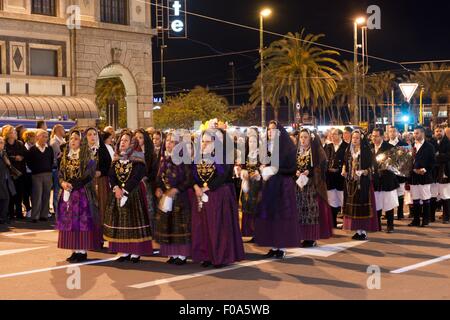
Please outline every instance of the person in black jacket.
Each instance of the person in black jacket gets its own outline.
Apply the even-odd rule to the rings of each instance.
[[[42,129],[38,129],[36,133],[36,145],[31,147],[28,151],[26,159],[26,162],[32,173],[32,212],[31,217],[34,223],[38,221],[38,220],[47,221],[49,214],[49,202],[52,185],[52,172],[54,157],[54,153],[52,148],[48,146],[48,132]]]
[[[413,170],[411,174],[411,195],[413,202],[413,222],[409,224],[409,226],[424,227],[429,224],[431,191],[431,185],[433,181],[432,171],[436,160],[435,157],[435,150],[432,144],[426,141],[425,140],[425,128],[418,126],[414,131],[414,136],[415,142],[413,151],[414,161]]]
[[[26,164],[25,160],[25,156],[27,151],[22,141],[18,140],[17,134],[15,128],[11,126],[6,126],[3,130],[3,136],[5,140],[5,150],[12,166],[20,172],[20,176],[17,176],[13,179],[16,192],[15,196],[11,198],[11,200],[9,203],[9,215],[11,219],[15,218],[20,219],[24,218],[22,210],[22,201],[24,192],[25,184]]]
[[[339,129],[333,129],[330,134],[332,143],[325,145],[325,151],[328,161],[328,169],[326,175],[328,202],[331,207],[333,218],[333,222],[334,228],[337,228],[337,217],[344,203],[344,190],[345,180],[341,174],[344,163],[345,152],[349,145],[349,144],[343,141],[343,132]]]
[[[4,150],[5,144],[3,137],[0,137],[0,224],[9,223],[8,210],[8,206],[10,199],[10,195],[15,196],[15,189],[10,173],[9,169],[10,165],[11,165],[6,153]]]
[[[396,176],[399,183],[399,187],[397,190],[398,200],[397,219],[401,221],[404,217],[404,198],[406,190],[406,186],[407,178],[400,176]],[[399,135],[398,131],[395,126],[390,126],[388,130],[389,142],[393,147],[401,147],[405,148],[410,146],[404,141],[399,139]]]
[[[372,133],[372,143],[371,147],[375,157],[373,181],[374,186],[376,207],[380,232],[382,230],[381,221],[382,212],[385,212],[387,220],[387,232],[391,234],[394,230],[394,209],[399,206],[397,190],[399,188],[399,184],[396,175],[392,172],[388,170],[381,170],[379,166],[386,160],[386,152],[393,148],[391,144],[383,140],[383,130],[379,128],[375,128]]]
[[[434,134],[434,138],[432,142],[436,152],[436,164],[433,171],[433,177],[436,183],[438,192],[437,195],[442,202],[443,208],[443,223],[448,224],[450,219],[449,215],[450,205],[450,141],[445,134],[445,127],[436,127]],[[432,203],[431,204],[430,222],[435,222],[435,217],[436,205]]]

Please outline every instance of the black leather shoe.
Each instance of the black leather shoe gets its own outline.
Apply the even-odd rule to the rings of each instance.
[[[66,259],[66,261],[71,263],[76,261],[77,255],[77,253],[73,252],[71,256],[70,257]]]
[[[275,257],[278,251],[279,250],[272,250],[272,249],[263,257],[268,258],[270,258]]]
[[[364,233],[360,235],[359,239],[356,239],[362,241],[368,240],[368,238],[367,234],[364,234]]]
[[[130,261],[131,259],[131,253],[130,255],[124,256],[119,257],[117,260],[117,262],[121,262]]]
[[[253,238],[246,242],[247,243],[255,243],[255,239],[253,236]]]
[[[315,247],[317,246],[317,242],[316,241],[304,240],[302,243],[302,248],[310,248]]]
[[[136,257],[134,257],[130,259],[132,263],[138,263],[140,260],[140,256]]]
[[[357,233],[355,233],[352,238],[354,240],[360,240],[361,235]]]
[[[394,227],[392,226],[388,226],[387,229],[387,231],[385,232],[390,233],[394,233]]]
[[[165,262],[169,264],[174,264],[174,263],[176,259],[177,258],[171,257],[170,258],[170,259]]]
[[[76,262],[78,263],[87,261],[87,253],[81,254],[83,253],[78,253],[76,258]]]
[[[411,222],[411,223],[407,225],[410,227],[420,227],[420,224],[419,223]]]
[[[187,263],[187,259],[176,258],[174,262],[174,264],[179,266],[183,265]]]
[[[214,265],[215,270],[216,269],[220,269],[226,267],[226,265],[224,264],[220,264],[218,265]]]
[[[284,259],[286,255],[286,252],[283,250],[279,250],[277,251],[276,252],[275,258],[276,257],[278,259]]]
[[[210,267],[212,264],[212,263],[208,261],[205,261],[201,263],[201,266],[204,268]]]

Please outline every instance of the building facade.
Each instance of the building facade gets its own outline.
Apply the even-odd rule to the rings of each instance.
[[[127,125],[131,128],[144,127],[152,124],[153,93],[152,88],[152,50],[151,41],[155,33],[151,26],[151,6],[149,1],[134,0],[0,0],[0,98],[0,117],[59,117],[77,119],[96,117],[95,88],[98,79],[117,77],[121,79],[126,89],[127,115]]]

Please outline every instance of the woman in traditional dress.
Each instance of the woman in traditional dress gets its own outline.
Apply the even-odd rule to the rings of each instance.
[[[56,227],[59,231],[58,244],[58,248],[74,250],[72,254],[67,260],[70,263],[87,261],[87,251],[101,249],[102,234],[98,209],[96,205],[97,201],[93,183],[97,164],[91,155],[86,135],[81,143],[81,131],[75,129],[70,132],[70,140],[66,148],[62,157],[59,173],[59,182],[62,188],[59,198]]]
[[[316,241],[320,239],[327,239],[331,237],[333,225],[332,221],[331,210],[328,204],[326,180],[327,160],[325,152],[322,146],[321,139],[307,129],[302,129],[300,132],[297,155],[297,167],[296,180],[297,178],[296,192],[297,208],[299,220],[299,234],[300,240],[303,240],[302,247],[313,247],[317,245]]]
[[[146,200],[148,204],[150,212],[150,218],[152,230],[156,230],[155,219],[155,215],[156,211],[154,197],[154,193],[156,189],[155,182],[151,183],[151,179],[157,180],[156,179],[157,172],[154,172],[155,168],[154,163],[157,159],[155,153],[155,147],[152,140],[149,135],[145,130],[141,128],[134,132],[134,136],[137,140],[140,148],[144,155],[146,167],[146,175],[143,180],[143,181],[148,192],[146,192]],[[153,239],[152,246],[154,251],[159,250],[159,244]]]
[[[111,252],[123,253],[117,261],[121,262],[130,260],[134,263],[139,262],[141,255],[152,255],[152,233],[150,221],[149,210],[146,195],[147,191],[143,180],[146,174],[146,169],[144,153],[141,150],[136,139],[132,139],[133,135],[128,131],[123,131],[120,136],[116,152],[118,159],[113,162],[110,172],[110,183],[113,189],[113,195],[110,199],[107,208],[104,219],[104,239],[109,242],[109,248]]]
[[[102,139],[100,137],[97,129],[93,128],[88,128],[86,131],[87,141],[93,157],[96,161],[97,165],[94,181],[94,189],[96,193],[98,201],[98,209],[100,220],[100,225],[103,226],[103,219],[108,201],[109,194],[111,193],[109,182],[109,173],[111,165],[112,159],[108,150]]]
[[[163,156],[160,163],[157,181],[156,197],[160,200],[160,205],[157,210],[156,215],[156,222],[155,239],[160,245],[160,255],[169,257],[167,263],[171,264],[180,265],[186,264],[188,258],[191,254],[191,210],[188,190],[193,187],[193,180],[190,161],[188,164],[182,163],[175,164],[173,158],[178,157],[182,160],[183,155],[179,151],[174,153],[175,146],[179,145],[177,140],[173,133],[169,133],[166,137],[162,152]],[[165,208],[165,202],[168,197],[171,203],[170,208]],[[186,148],[182,151],[186,152]]]
[[[245,256],[238,218],[238,210],[234,186],[232,180],[233,164],[223,164],[227,156],[219,157],[220,153],[227,149],[224,142],[226,140],[224,132],[218,129],[205,131],[202,136],[201,153],[197,155],[192,168],[195,183],[194,187],[195,195],[191,194],[192,218],[192,257],[194,262],[202,262],[202,267],[208,267],[212,265],[216,268],[220,268],[237,261],[243,260]]]
[[[256,220],[255,221],[255,241],[257,245],[265,247],[272,247],[266,255],[267,258],[275,257],[282,260],[286,254],[286,248],[298,247],[299,243],[298,228],[298,214],[296,208],[295,181],[291,178],[296,174],[296,147],[290,138],[284,127],[272,120],[269,125],[268,136],[269,140],[268,153],[271,157],[271,163],[264,166],[261,173],[264,181],[261,198],[258,204]],[[278,156],[278,164],[274,160]]]
[[[345,191],[345,204],[343,212],[344,218],[343,230],[348,230],[357,231],[352,239],[357,240],[368,240],[367,232],[374,232],[378,231],[378,220],[376,210],[374,191],[371,181],[371,177],[373,170],[374,157],[367,140],[364,135],[360,130],[354,130],[351,136],[351,143],[346,152],[342,174],[346,178]]]
[[[254,237],[255,228],[255,219],[257,206],[262,187],[262,178],[259,169],[261,165],[258,158],[259,150],[259,136],[257,128],[250,128],[247,133],[246,149],[245,163],[241,165],[241,175],[242,183],[240,200],[242,205],[242,236],[245,237]],[[251,243],[255,242],[254,238],[249,241]]]

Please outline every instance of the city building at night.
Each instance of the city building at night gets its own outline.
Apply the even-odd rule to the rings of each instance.
[[[152,122],[153,93],[152,88],[152,53],[151,40],[153,36],[151,25],[150,4],[142,1],[128,0],[75,1],[63,0],[0,0],[0,118],[77,120],[81,122],[95,122],[99,117],[99,110],[95,103],[97,81],[101,79],[120,78],[126,90],[126,112],[128,127],[149,126]]]

